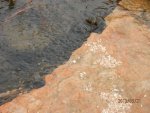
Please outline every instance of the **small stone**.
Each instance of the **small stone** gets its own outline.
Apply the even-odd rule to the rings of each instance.
[[[80,79],[83,79],[81,80],[86,79],[87,75],[86,76],[86,72],[81,72],[80,75]]]
[[[75,60],[71,61],[75,64],[77,61]]]

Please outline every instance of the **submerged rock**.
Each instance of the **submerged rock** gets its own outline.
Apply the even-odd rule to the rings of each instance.
[[[131,12],[122,10],[118,8],[113,11],[113,13],[106,18],[107,24],[107,28],[100,34],[92,33],[88,39],[88,41],[83,44],[82,47],[75,51],[67,63],[63,65],[58,67],[53,73],[45,77],[46,85],[39,89],[34,90],[29,93],[21,95],[12,101],[1,106],[0,111],[2,113],[148,113],[150,110],[150,96],[149,98],[150,90],[150,68],[150,30],[148,26],[144,24],[137,20],[134,16],[130,15]]]

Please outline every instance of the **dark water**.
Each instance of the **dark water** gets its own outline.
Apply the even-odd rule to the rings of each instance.
[[[103,18],[111,12],[115,8],[116,4],[116,0],[33,0],[32,3],[27,3],[26,0],[17,0],[14,6],[9,6],[7,0],[0,0],[0,105],[8,101],[9,101],[22,91],[28,91],[34,88],[38,88],[43,86],[44,84],[43,78],[45,74],[51,73],[56,67],[66,62],[69,58],[71,54],[75,49],[79,48],[82,44],[87,38],[91,32],[100,32],[104,29],[105,25]]]

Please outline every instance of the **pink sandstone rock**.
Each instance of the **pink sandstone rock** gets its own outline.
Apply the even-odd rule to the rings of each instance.
[[[12,101],[0,106],[0,113],[149,113],[150,111],[150,45],[150,28],[139,21],[130,13],[133,13],[116,8],[113,13],[106,18],[107,26],[103,33],[101,34],[92,33],[86,42],[78,49],[73,53],[69,61],[64,64],[56,69],[53,73],[45,77],[46,85],[39,89],[34,90],[29,93],[21,95],[16,98]]]

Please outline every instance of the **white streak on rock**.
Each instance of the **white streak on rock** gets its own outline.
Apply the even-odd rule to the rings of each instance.
[[[84,44],[89,47],[89,51],[93,53],[94,54],[96,54],[93,56],[97,56],[97,53],[99,58],[94,61],[93,64],[96,65],[98,64],[106,68],[115,68],[117,66],[121,65],[122,62],[117,60],[108,53],[105,46],[102,45],[102,40],[100,40],[96,42],[91,42]]]

